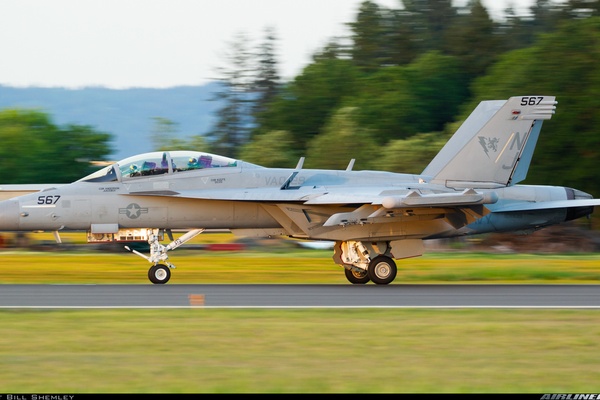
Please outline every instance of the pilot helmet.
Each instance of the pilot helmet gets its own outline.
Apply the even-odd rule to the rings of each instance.
[[[192,164],[197,163],[197,159],[192,157],[189,159],[189,163]]]
[[[132,164],[130,167],[130,170],[133,171],[137,171],[138,167],[136,164]]]

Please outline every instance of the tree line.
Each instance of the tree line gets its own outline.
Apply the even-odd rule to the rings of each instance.
[[[353,21],[348,23],[351,33],[349,38],[334,38],[314,55],[311,63],[290,82],[279,82],[277,76],[276,36],[272,30],[265,36],[262,46],[250,58],[248,49],[232,51],[226,67],[222,68],[223,96],[234,96],[219,113],[219,124],[205,136],[208,146],[230,156],[272,167],[293,167],[300,156],[306,156],[306,168],[345,168],[352,158],[356,159],[355,169],[378,169],[419,174],[480,101],[502,99],[520,95],[556,95],[559,103],[556,116],[545,123],[526,182],[572,186],[600,196],[600,180],[596,177],[594,165],[599,159],[598,113],[600,84],[600,0],[537,1],[526,15],[521,16],[509,7],[500,21],[493,20],[479,0],[471,0],[463,7],[454,6],[450,0],[405,0],[401,9],[387,9],[372,1],[363,1]],[[247,42],[235,41],[237,46]]]
[[[361,3],[354,20],[348,23],[349,37],[333,38],[313,55],[312,61],[299,75],[288,81],[282,81],[278,73],[277,35],[274,29],[266,28],[261,42],[254,48],[245,34],[239,33],[227,45],[223,65],[218,68],[220,87],[213,97],[223,105],[217,112],[217,122],[209,132],[186,140],[176,137],[173,122],[157,117],[152,138],[157,149],[192,147],[273,167],[293,167],[301,156],[306,156],[306,168],[346,168],[351,158],[356,160],[354,169],[376,169],[419,174],[480,100],[504,99],[517,95],[556,95],[559,102],[556,115],[545,123],[526,182],[572,186],[600,196],[600,180],[595,177],[600,137],[597,133],[600,84],[600,0],[537,1],[526,15],[520,15],[512,8],[505,9],[502,20],[493,20],[479,0],[468,1],[465,6],[454,6],[450,0],[404,0],[398,9],[385,8],[370,0]],[[87,126],[55,127],[42,112],[19,110],[0,111],[0,171],[10,171],[10,159],[27,158],[18,174],[4,173],[3,183],[66,182],[82,176],[90,169],[89,164],[71,161],[101,159],[110,154],[109,135]],[[67,164],[44,170],[40,153],[29,158],[24,154],[36,151],[49,152],[72,160]],[[32,134],[46,127],[49,133],[43,136]],[[65,140],[53,140],[59,133]]]

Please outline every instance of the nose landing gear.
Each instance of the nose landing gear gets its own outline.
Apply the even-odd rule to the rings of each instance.
[[[204,231],[206,229],[195,229],[186,233],[179,238],[174,240],[166,246],[162,245],[159,241],[158,229],[152,229],[152,233],[149,235],[148,242],[150,246],[150,256],[147,256],[125,245],[125,249],[145,259],[154,265],[148,270],[148,277],[151,282],[155,284],[164,284],[169,281],[171,274],[170,269],[176,267],[168,261],[168,257],[167,252],[176,248],[182,245]]]

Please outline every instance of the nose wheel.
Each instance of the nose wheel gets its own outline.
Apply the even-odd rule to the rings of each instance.
[[[164,284],[168,282],[170,278],[171,274],[169,267],[162,264],[158,264],[151,267],[148,272],[148,277],[151,282],[155,284]]]

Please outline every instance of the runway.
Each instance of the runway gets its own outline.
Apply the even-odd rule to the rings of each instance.
[[[71,285],[0,285],[0,308],[163,308],[342,308],[559,308],[600,308],[600,285],[399,285],[380,286],[374,285],[300,285],[270,284],[237,285],[233,284],[163,285]]]

